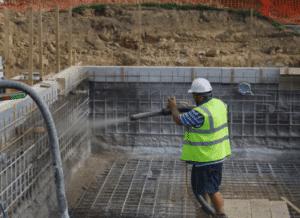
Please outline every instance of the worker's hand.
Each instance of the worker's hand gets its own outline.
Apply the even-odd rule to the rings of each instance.
[[[174,96],[172,100],[171,101],[170,97],[168,97],[168,105],[167,106],[170,110],[172,107],[172,106],[176,105],[176,99]]]
[[[190,105],[186,102],[182,101],[178,102],[181,104],[185,104],[188,108],[189,107],[195,108],[197,106],[195,105]]]
[[[180,101],[179,104],[184,104],[189,107],[189,104],[188,103],[184,101]]]

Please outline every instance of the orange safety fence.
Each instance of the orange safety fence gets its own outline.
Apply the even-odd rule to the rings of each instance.
[[[174,3],[181,6],[186,5],[201,5],[212,6],[220,8],[224,8],[236,10],[249,10],[252,8],[256,11],[260,12],[261,15],[268,17],[275,21],[282,23],[300,24],[300,0],[141,0],[141,3],[145,3],[168,4]],[[0,10],[3,10],[5,6],[11,11],[28,11],[29,7],[32,3],[33,11],[37,11],[39,9],[43,9],[46,11],[54,10],[54,6],[57,4],[60,10],[66,10],[70,7],[74,8],[80,5],[108,4],[111,5],[131,5],[139,3],[140,0],[55,0],[57,1],[49,0],[21,0],[23,1],[15,0],[9,0],[5,3],[0,3]]]

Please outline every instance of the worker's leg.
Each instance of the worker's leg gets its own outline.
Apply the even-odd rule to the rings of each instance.
[[[221,161],[221,163],[210,165],[208,165],[207,182],[209,188],[208,189],[209,191],[207,192],[209,195],[216,211],[216,214],[225,214],[224,209],[224,202],[222,198],[221,194],[219,191],[219,186],[221,185],[222,177],[222,168],[223,164]]]
[[[209,195],[208,194],[204,194],[203,197],[208,204],[211,204],[211,199]]]
[[[199,167],[197,167],[193,166],[192,173],[191,172],[192,178],[192,184],[193,190],[195,195],[202,195],[204,199],[205,199],[207,203],[211,203],[212,202],[215,208],[216,212],[216,214],[225,214],[224,211],[223,204],[224,206],[223,200],[220,193],[219,192],[219,186],[221,185],[222,175],[222,167],[223,163],[220,163],[216,164]],[[215,194],[210,194],[213,193]]]
[[[217,214],[225,214],[224,207],[224,202],[223,200],[220,192],[216,192],[216,193],[210,195],[210,197],[215,208]]]

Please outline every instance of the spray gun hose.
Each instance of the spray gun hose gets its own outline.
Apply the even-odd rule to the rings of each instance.
[[[162,114],[162,110],[154,110],[156,111],[147,112],[134,115],[130,116],[130,120],[136,120],[140,119],[145,118],[156,116],[162,115],[161,112]]]
[[[165,108],[161,110],[156,110],[133,115],[130,116],[130,120],[132,120],[132,121],[140,119],[145,118],[156,116],[159,116],[164,115],[162,116],[172,115],[171,109]],[[177,104],[177,108],[181,113],[185,112],[188,112],[194,108],[189,106],[187,106],[183,104],[179,104],[178,106]]]
[[[130,120],[134,120],[156,116],[165,115],[163,116],[170,115],[173,113],[167,108],[164,109],[160,110],[156,110],[149,112],[142,113],[130,116]],[[201,209],[199,208],[200,211],[203,210],[206,214],[211,215],[214,217],[216,215],[216,211],[209,205],[201,195],[196,195],[196,197],[197,201],[202,205]],[[183,104],[179,104],[181,105],[177,105],[177,109],[181,112],[187,112],[193,109],[193,107],[189,107]],[[191,200],[191,196],[189,195],[189,191],[187,179],[187,176],[188,166],[186,162],[186,184],[187,192]]]

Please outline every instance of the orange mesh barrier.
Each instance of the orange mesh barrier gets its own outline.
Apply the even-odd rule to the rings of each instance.
[[[203,5],[212,6],[220,8],[225,8],[237,10],[249,10],[252,8],[256,11],[258,11],[264,16],[271,18],[271,19],[281,23],[285,23],[300,24],[300,0],[142,0],[142,3],[158,3],[162,4],[173,3],[183,6],[184,5]],[[33,11],[36,11],[42,7],[45,11],[54,10],[54,6],[57,4],[59,5],[59,9],[66,10],[70,7],[74,8],[75,7],[81,5],[105,4],[116,5],[131,5],[139,3],[140,0],[72,0],[57,0],[53,1],[49,0],[34,0],[36,1],[29,0],[29,5],[27,0],[20,1],[18,0],[16,4],[15,1],[10,0],[6,3],[0,3],[0,10],[4,10],[4,7],[6,7],[11,11],[28,11],[28,6],[32,3]]]

